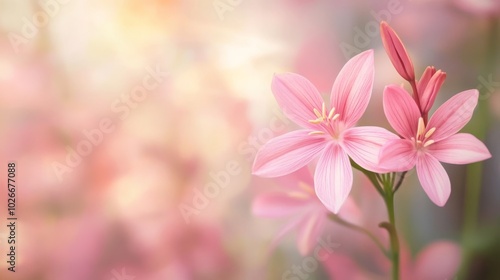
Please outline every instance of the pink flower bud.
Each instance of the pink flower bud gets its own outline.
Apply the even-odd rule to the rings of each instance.
[[[385,49],[392,63],[397,71],[405,80],[410,81],[415,81],[415,76],[413,64],[402,42],[398,36],[392,28],[383,20],[380,25],[382,41]]]
[[[440,89],[446,78],[446,73],[440,70],[435,71],[434,67],[428,67],[424,73],[421,79],[418,84],[419,96],[420,107],[422,111],[422,115],[428,113],[431,108]],[[431,73],[433,77],[428,78]]]

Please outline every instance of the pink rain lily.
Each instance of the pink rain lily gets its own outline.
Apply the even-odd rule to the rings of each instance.
[[[266,192],[257,196],[253,202],[253,213],[256,215],[271,218],[282,218],[286,217],[290,220],[276,236],[273,242],[273,247],[288,233],[294,230],[298,230],[297,240],[297,244],[299,251],[302,255],[307,255],[318,243],[319,238],[325,230],[325,227],[329,221],[327,216],[330,212],[319,200],[316,195],[313,188],[313,177],[306,166],[293,173],[276,179],[277,184],[281,187],[279,191]],[[344,219],[355,222],[361,219],[361,214],[354,201],[348,198],[339,215]]]
[[[443,206],[448,199],[451,191],[449,177],[440,162],[456,164],[466,164],[491,158],[491,154],[483,143],[472,135],[467,133],[456,133],[468,123],[477,104],[479,94],[477,90],[468,90],[455,95],[439,107],[426,124],[422,118],[415,102],[403,88],[395,86],[387,86],[384,91],[383,102],[385,114],[390,124],[402,138],[388,141],[380,151],[380,163],[382,167],[392,171],[407,171],[416,166],[418,177],[424,190],[432,201],[439,206]]]
[[[351,189],[353,181],[353,174],[349,157],[362,167],[375,172],[381,171],[378,165],[378,154],[381,147],[388,139],[396,139],[397,136],[382,128],[376,127],[353,127],[364,112],[370,100],[374,76],[373,50],[368,50],[350,59],[340,72],[334,83],[331,95],[330,106],[326,105],[317,89],[305,78],[299,75],[290,73],[275,76],[272,83],[272,90],[276,99],[286,116],[305,129],[288,133],[272,139],[261,148],[256,156],[253,168],[253,174],[265,177],[276,177],[285,175],[297,170],[312,161],[315,157],[320,156],[314,176],[314,185],[316,194],[321,201],[330,211],[337,213],[347,197]]]

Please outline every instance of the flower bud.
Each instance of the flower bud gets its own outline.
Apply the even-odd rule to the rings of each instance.
[[[432,76],[424,86],[425,81],[426,77],[427,68],[426,71],[419,82],[419,97],[420,107],[423,114],[427,114],[432,107],[436,97],[440,89],[446,78],[446,73],[440,70],[435,71]],[[422,91],[420,91],[420,88],[426,88]]]
[[[382,41],[385,49],[392,63],[399,74],[406,80],[411,82],[415,80],[415,76],[413,64],[403,44],[398,36],[392,28],[383,20],[380,25]]]

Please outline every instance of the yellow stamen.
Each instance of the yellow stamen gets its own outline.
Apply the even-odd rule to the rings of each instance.
[[[308,135],[321,135],[325,133],[322,131],[311,131],[313,132],[309,132]]]
[[[296,191],[291,191],[293,192],[289,192],[286,194],[290,197],[301,199],[306,199],[310,197],[309,195],[302,192]]]
[[[300,181],[298,184],[299,187],[308,193],[314,195],[315,193],[314,194],[314,189],[309,185],[304,182]]]
[[[326,106],[324,102],[322,104],[322,117],[325,118],[326,118]]]
[[[436,128],[437,127],[435,127],[431,128],[425,135],[425,138],[428,138],[435,132]]]
[[[315,119],[317,120],[309,120],[310,123],[314,124],[318,124],[322,122],[324,120],[320,119]]]
[[[432,140],[427,141],[424,145],[424,147],[426,147],[434,143],[436,141]]]
[[[417,138],[424,134],[425,130],[425,125],[422,117],[420,117],[418,121]]]
[[[339,114],[335,114],[331,119],[332,120],[337,120],[335,119],[339,118],[340,115]]]
[[[320,112],[315,108],[314,107],[313,111],[318,118],[318,119],[321,118],[322,118],[322,116]]]
[[[335,108],[332,108],[329,113],[328,118],[328,119],[332,119],[333,115],[335,111]]]

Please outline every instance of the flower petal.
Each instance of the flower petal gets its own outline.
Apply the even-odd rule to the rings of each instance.
[[[386,87],[384,90],[383,99],[383,105],[385,114],[389,122],[397,133],[405,138],[409,139],[416,136],[418,120],[421,115],[417,105],[406,90],[398,86],[391,85]]]
[[[310,200],[302,198],[291,196],[284,192],[272,192],[270,193],[265,193],[260,195],[255,198],[252,204],[252,210],[254,215],[266,217],[281,217],[290,215],[299,212],[301,208],[310,203]]]
[[[338,75],[334,83],[331,94],[331,107],[335,108],[335,112],[339,114],[339,120],[343,121],[347,127],[353,126],[361,117],[365,111],[370,99],[373,86],[374,74],[374,65],[373,50],[368,50],[354,57],[347,62]]]
[[[323,212],[323,216],[315,215],[307,215],[301,225],[299,225],[299,230],[297,238],[297,241],[299,252],[304,256],[311,252],[311,251],[318,242],[318,238],[320,235],[324,227],[325,217]]]
[[[396,135],[383,128],[377,127],[370,127],[353,127],[344,132],[341,144],[342,147],[355,162],[365,169],[382,174],[385,170],[379,167],[379,156],[381,147],[389,140],[399,139]]]
[[[428,66],[425,70],[417,84],[417,89],[419,93],[423,93],[429,82],[431,78],[436,72],[436,71],[435,67],[431,66]]]
[[[397,71],[405,80],[409,81],[413,81],[415,78],[415,76],[413,64],[401,40],[394,30],[383,20],[380,25],[382,41],[385,49],[393,65]]]
[[[434,103],[436,96],[440,89],[446,78],[446,73],[439,70],[434,73],[430,80],[428,82],[424,90],[424,91],[419,92],[419,99],[421,109],[423,114],[426,114],[432,107]]]
[[[468,90],[455,95],[438,108],[429,121],[427,127],[430,128],[437,127],[434,133],[430,138],[436,142],[448,137],[456,133],[468,123],[477,104],[479,94],[477,90],[473,89],[474,90]]]
[[[292,73],[285,73],[274,76],[271,87],[276,100],[286,116],[304,128],[311,128],[314,126],[308,121],[318,119],[313,110],[315,109],[320,110],[322,109],[323,100],[320,94],[313,84],[306,78],[300,75]]]
[[[348,155],[344,152],[340,146],[330,143],[325,149],[318,162],[314,177],[316,194],[322,203],[331,211],[337,214],[351,190],[353,181],[353,174]]]
[[[436,205],[440,206],[444,206],[448,199],[450,195],[451,190],[450,181],[448,176],[443,166],[439,162],[438,160],[431,155],[427,154],[421,154],[417,159],[416,168],[419,180],[424,190],[428,196]]]
[[[458,133],[429,146],[429,152],[440,161],[442,162],[454,164],[467,164],[484,160],[490,158],[491,154],[485,145],[473,135],[466,133]]]
[[[316,136],[308,135],[309,130],[299,130],[291,132],[285,134],[272,139],[261,147],[257,154],[252,168],[253,174],[264,177],[279,177],[293,172],[306,165],[317,155],[323,150],[326,144],[325,138],[321,136]]]
[[[394,140],[390,140],[381,148],[380,152],[379,163],[381,168],[387,171],[400,172],[407,171],[411,169],[415,166],[416,162],[417,153],[413,143],[409,140],[405,139],[398,139]]]

